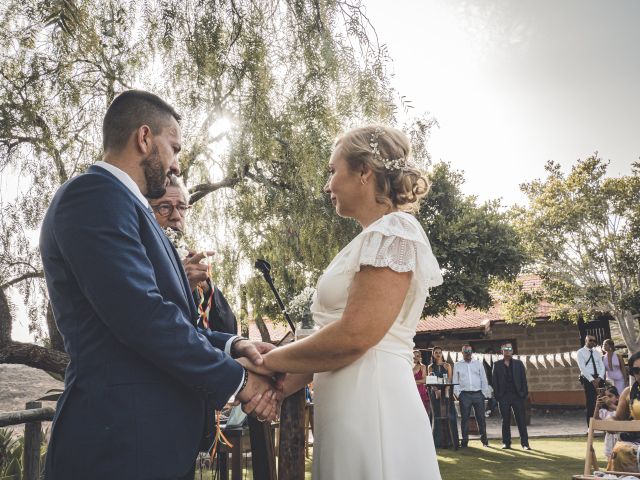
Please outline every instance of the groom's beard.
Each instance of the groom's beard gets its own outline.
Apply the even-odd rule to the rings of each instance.
[[[141,162],[147,187],[147,197],[153,199],[161,198],[165,195],[166,191],[167,174],[165,172],[159,157],[159,152],[157,146],[154,145],[150,154]]]

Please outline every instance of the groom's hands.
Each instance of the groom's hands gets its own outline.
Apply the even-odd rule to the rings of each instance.
[[[248,378],[246,386],[236,395],[236,399],[242,403],[242,410],[249,415],[253,415],[260,421],[273,421],[277,419],[279,411],[279,397],[269,378],[247,371]]]

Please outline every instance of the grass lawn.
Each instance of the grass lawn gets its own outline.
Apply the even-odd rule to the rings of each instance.
[[[586,446],[586,437],[582,438],[531,438],[531,445],[534,450],[526,452],[515,445],[513,450],[500,450],[501,444],[494,440],[490,448],[483,448],[479,441],[471,441],[468,448],[455,451],[443,449],[438,451],[438,460],[443,480],[514,480],[525,479],[570,480],[572,475],[582,473],[584,465],[584,457]],[[603,438],[595,438],[594,445],[600,466],[604,467]],[[311,480],[311,459],[307,459],[305,467],[305,480]],[[245,470],[245,478],[252,478],[251,469]],[[203,479],[214,478],[204,474]],[[201,478],[197,472],[196,479]]]
[[[574,475],[583,472],[586,444],[586,438],[533,438],[530,443],[534,450],[527,452],[523,451],[515,444],[513,450],[500,450],[501,444],[494,440],[490,448],[483,448],[479,441],[471,441],[469,448],[456,451],[446,450],[438,450],[438,459],[443,480],[535,479],[568,480]],[[603,438],[597,438],[594,443],[595,450],[600,466],[604,466],[603,445]]]

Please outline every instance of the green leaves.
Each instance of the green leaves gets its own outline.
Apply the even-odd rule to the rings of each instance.
[[[514,211],[514,225],[519,232],[531,261],[531,268],[544,278],[544,293],[547,300],[554,304],[552,318],[577,320],[579,316],[588,317],[609,311],[620,323],[622,334],[630,349],[637,350],[640,346],[637,318],[639,312],[637,299],[640,277],[640,188],[640,178],[637,164],[630,175],[616,178],[607,176],[607,164],[595,154],[587,159],[577,161],[568,174],[564,174],[558,164],[549,161],[546,167],[548,177],[544,180],[535,180],[521,187],[529,199],[529,207]],[[511,299],[518,304],[517,294]],[[522,319],[517,315],[513,315],[514,320]]]
[[[430,176],[432,181],[431,191],[423,202],[418,217],[429,237],[435,255],[443,272],[444,283],[431,291],[424,310],[424,315],[435,315],[454,310],[459,305],[464,305],[468,308],[487,309],[493,302],[490,290],[492,282],[499,280],[513,280],[519,272],[525,259],[517,233],[510,223],[506,213],[501,212],[498,201],[477,205],[475,197],[463,195],[460,188],[463,182],[462,173],[451,170],[450,164],[440,163],[435,165]]]

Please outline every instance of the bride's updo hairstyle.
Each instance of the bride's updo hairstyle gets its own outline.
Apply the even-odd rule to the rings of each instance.
[[[403,132],[395,128],[379,125],[370,125],[349,131],[337,139],[334,146],[345,159],[350,168],[354,171],[366,169],[371,170],[374,175],[376,190],[376,201],[409,212],[416,212],[419,208],[419,202],[428,192],[430,183],[426,176],[411,160],[410,155],[411,151],[409,139]]]

